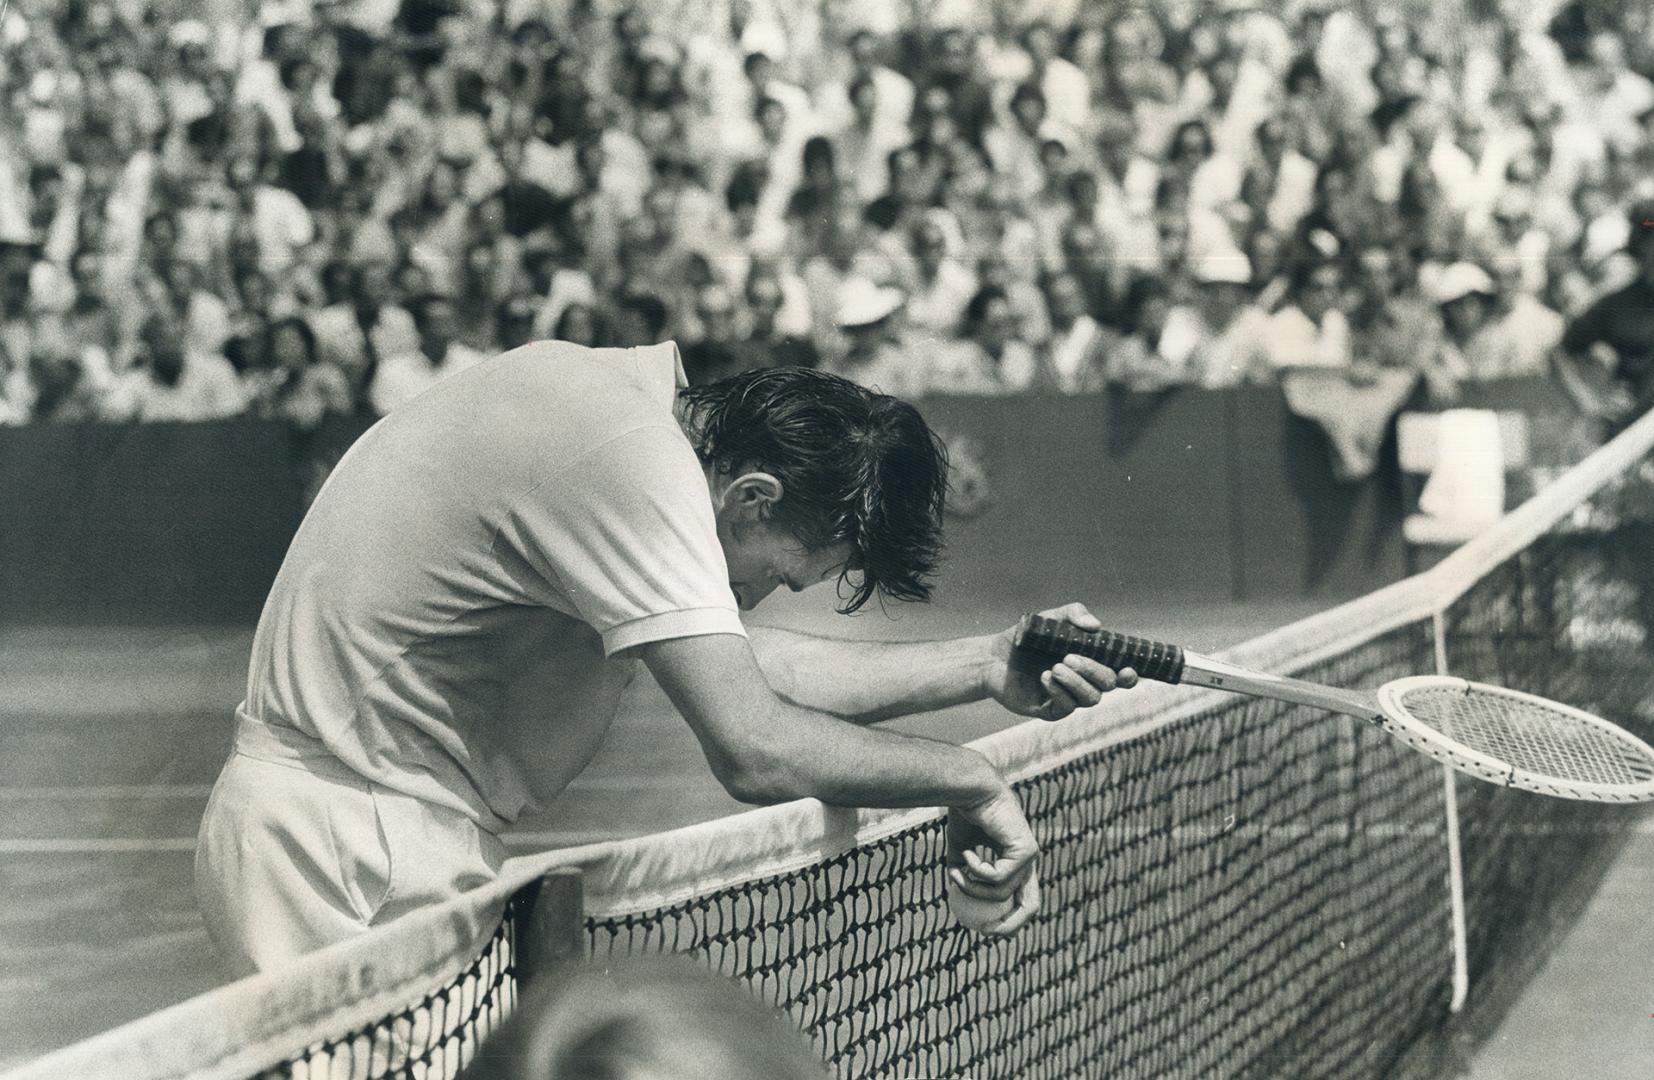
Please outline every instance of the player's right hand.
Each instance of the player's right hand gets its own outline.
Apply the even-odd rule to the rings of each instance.
[[[992,797],[974,805],[950,808],[947,827],[947,872],[959,890],[978,899],[999,902],[1015,899],[1014,911],[996,926],[996,933],[1008,934],[1016,930],[1038,910],[1040,897],[1035,873],[1040,848],[1015,793],[1006,785]],[[988,859],[978,853],[986,850]]]

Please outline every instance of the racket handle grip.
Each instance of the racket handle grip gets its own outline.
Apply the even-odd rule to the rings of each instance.
[[[1184,652],[1179,646],[1105,631],[1093,632],[1083,631],[1064,620],[1028,614],[1020,621],[1014,639],[1012,663],[1026,670],[1044,670],[1071,653],[1086,656],[1114,669],[1131,668],[1142,678],[1173,684],[1180,682],[1184,671]]]

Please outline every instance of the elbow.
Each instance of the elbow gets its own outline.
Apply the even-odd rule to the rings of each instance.
[[[790,801],[790,797],[783,793],[777,786],[758,777],[749,776],[743,773],[720,777],[722,785],[727,793],[738,802],[751,806],[768,806]]]
[[[773,805],[809,796],[808,786],[787,764],[760,753],[724,756],[712,763],[714,775],[727,793],[741,803],[757,806]]]
[[[718,773],[718,778],[725,790],[731,797],[744,804],[756,806],[768,806],[790,801],[804,796],[792,784],[772,770],[737,768]]]

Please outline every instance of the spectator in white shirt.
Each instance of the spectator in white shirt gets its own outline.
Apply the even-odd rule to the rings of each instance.
[[[1170,297],[1165,283],[1156,276],[1142,276],[1133,280],[1121,303],[1119,319],[1125,332],[1110,348],[1108,358],[1108,381],[1130,390],[1140,392],[1155,392],[1188,382],[1188,374],[1182,365],[1162,351],[1164,335],[1172,309]]]
[[[847,55],[842,76],[818,83],[824,121],[833,128],[842,128],[851,122],[850,117],[861,108],[856,101],[860,85],[865,85],[867,101],[872,110],[871,123],[881,129],[904,129],[914,110],[916,91],[912,81],[886,64],[882,57],[884,46],[879,36],[866,29],[858,29],[851,32],[845,44]]]
[[[392,289],[392,267],[388,262],[375,261],[355,266],[352,270],[349,297],[312,315],[311,322],[318,344],[318,354],[324,362],[335,364],[349,375],[354,393],[362,394],[373,380],[377,366],[390,356],[406,356],[420,348],[420,336],[411,314],[395,302]]]
[[[1070,273],[1060,272],[1050,276],[1045,284],[1052,332],[1047,352],[1049,374],[1059,391],[1070,394],[1096,392],[1105,388],[1108,369],[1108,351],[1115,337],[1087,311],[1087,299],[1078,279]]]
[[[579,304],[591,308],[597,303],[597,286],[583,267],[580,248],[565,243],[525,252],[523,261],[526,278],[532,292],[541,299],[532,326],[534,338],[559,337],[555,332],[568,308]]]
[[[986,245],[976,263],[976,274],[980,287],[992,286],[1003,290],[1016,316],[1021,338],[1037,349],[1043,349],[1052,333],[1046,298],[1033,274],[1037,274],[1037,262],[1031,258],[1013,258],[999,245]]]
[[[155,302],[168,305],[179,319],[185,335],[185,347],[187,351],[221,355],[230,334],[230,313],[227,303],[203,286],[203,268],[192,260],[174,256],[156,264]]]
[[[1038,19],[1027,26],[1020,37],[1027,59],[1027,70],[1020,79],[1038,85],[1046,102],[1050,121],[1071,138],[1090,130],[1092,93],[1090,81],[1081,69],[1060,54],[1060,43],[1055,27],[1046,19]]]
[[[1470,378],[1477,380],[1542,377],[1548,374],[1551,354],[1560,343],[1565,329],[1565,321],[1561,315],[1544,304],[1524,283],[1525,263],[1519,257],[1505,256],[1492,260],[1491,295],[1486,324],[1478,336],[1477,347],[1465,353],[1470,364]]]
[[[1272,319],[1269,340],[1270,361],[1275,368],[1312,367],[1347,368],[1351,358],[1350,328],[1342,306],[1347,303],[1344,265],[1336,256],[1305,256],[1298,260],[1293,269],[1292,289],[1285,305]]]
[[[1196,290],[1191,303],[1179,305],[1170,312],[1161,335],[1161,353],[1184,371],[1189,382],[1212,389],[1267,381],[1272,375],[1269,354],[1271,318],[1249,301],[1252,273],[1249,261],[1243,253],[1236,251],[1202,257],[1191,267]]]
[[[1243,171],[1240,162],[1216,152],[1208,127],[1203,120],[1188,120],[1177,128],[1166,155],[1166,173],[1181,179],[1188,190],[1191,208],[1202,210],[1213,210],[1233,203],[1240,195]]]
[[[1466,261],[1447,266],[1434,282],[1431,292],[1441,311],[1443,331],[1436,354],[1424,370],[1434,399],[1443,404],[1457,399],[1460,384],[1497,376],[1491,343],[1485,333],[1492,310],[1493,294],[1496,288],[1490,276],[1480,267]]]
[[[933,392],[963,394],[1002,394],[1019,392],[1030,388],[1038,374],[1038,355],[1023,337],[1017,314],[1003,290],[995,286],[984,286],[968,301],[963,320],[964,339],[951,348],[938,349],[930,354],[929,386]]]
[[[280,273],[290,267],[299,251],[315,238],[315,226],[309,211],[293,192],[275,185],[273,164],[261,165],[250,156],[232,160],[228,168],[228,181],[236,196],[238,213],[250,221],[252,233],[257,241],[259,261],[267,272]]]
[[[488,355],[471,348],[456,339],[453,303],[444,296],[426,296],[417,306],[419,341],[417,349],[387,355],[379,364],[369,389],[369,401],[377,412],[384,414],[420,394],[444,378],[486,359]]]
[[[1100,124],[1096,139],[1098,167],[1096,174],[1098,189],[1096,224],[1110,237],[1120,240],[1129,250],[1139,246],[1129,238],[1140,237],[1144,221],[1152,216],[1155,195],[1160,181],[1160,166],[1138,150],[1139,133],[1128,114],[1108,113]]]
[[[1623,154],[1633,153],[1640,147],[1642,136],[1640,117],[1654,106],[1654,82],[1627,67],[1624,43],[1617,34],[1603,29],[1593,35],[1589,44],[1590,62],[1576,67],[1578,73],[1575,112],[1580,119],[1600,132],[1607,143]]]
[[[1484,235],[1487,250],[1496,254],[1501,261],[1515,263],[1520,267],[1520,284],[1525,294],[1536,295],[1544,292],[1549,282],[1548,265],[1553,249],[1553,238],[1535,224],[1535,200],[1513,188],[1507,190],[1494,207],[1490,227]],[[1502,270],[1498,276],[1503,280],[1504,274]]]
[[[1243,173],[1238,197],[1251,209],[1252,219],[1281,234],[1291,234],[1314,205],[1318,166],[1288,143],[1286,129],[1280,120],[1272,117],[1263,121],[1256,129],[1254,156]]]
[[[832,137],[835,152],[843,177],[862,201],[870,201],[885,192],[888,180],[888,158],[890,153],[908,141],[905,123],[891,120],[881,105],[878,83],[870,76],[858,75],[848,86],[848,116]]]
[[[242,413],[247,406],[247,394],[231,365],[221,356],[185,351],[180,327],[170,318],[156,316],[147,321],[140,333],[136,366],[121,379],[121,385],[114,390],[111,411],[116,416],[143,421],[199,421],[226,418]]]
[[[993,123],[984,136],[984,143],[996,172],[1006,181],[1008,192],[1017,200],[1031,200],[1037,197],[1045,181],[1040,149],[1046,139],[1059,137],[1057,130],[1047,122],[1048,105],[1046,95],[1036,84],[1029,82],[1018,85],[1008,104],[1009,122]]]
[[[978,288],[976,276],[959,255],[950,251],[947,234],[933,214],[926,214],[915,223],[910,232],[910,250],[912,258],[913,276],[908,292],[907,313],[908,324],[915,333],[949,339],[959,332],[965,310]]]
[[[814,107],[807,92],[801,88],[778,78],[775,69],[775,58],[765,51],[752,51],[746,58],[743,68],[749,87],[750,100],[755,114],[760,103],[766,100],[778,101],[784,108],[786,123],[789,129],[799,132],[799,139],[815,133],[817,122]]]
[[[298,317],[288,317],[271,322],[266,328],[261,352],[265,358],[264,369],[246,374],[243,380],[250,390],[251,409],[256,415],[286,420],[301,430],[313,430],[328,416],[347,416],[356,411],[348,379],[342,370],[317,358],[314,334],[306,323]]]

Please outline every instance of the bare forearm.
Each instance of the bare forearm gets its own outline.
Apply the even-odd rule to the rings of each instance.
[[[769,803],[799,798],[815,798],[832,805],[870,807],[969,806],[985,801],[1004,789],[1006,784],[984,757],[972,750],[937,741],[860,727],[834,718],[783,705],[783,715],[772,719],[777,753],[757,768],[749,757],[744,775],[746,791],[736,793],[748,802]]]
[[[977,701],[986,696],[986,671],[993,660],[990,637],[913,643],[883,643],[839,640],[772,628],[749,628],[749,637],[769,685],[786,701],[860,724]]]
[[[639,647],[652,674],[695,733],[714,773],[732,796],[749,803],[770,803],[809,796],[836,805],[877,807],[972,806],[1009,794],[1009,787],[980,753],[947,743],[865,728],[783,700],[767,684],[747,640],[733,635],[709,635],[660,641]]]

